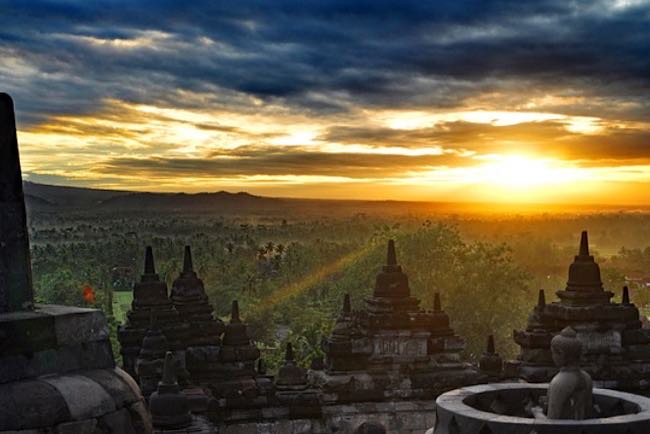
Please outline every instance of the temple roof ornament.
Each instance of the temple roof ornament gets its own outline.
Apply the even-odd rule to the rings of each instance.
[[[237,299],[232,302],[230,322],[226,325],[223,340],[224,345],[232,345],[237,346],[250,344],[250,339],[248,335],[246,325],[241,321],[239,313],[239,305]]]
[[[564,304],[579,306],[597,303],[607,304],[614,293],[608,291],[604,291],[599,267],[594,258],[589,252],[588,236],[587,231],[582,231],[581,236],[579,251],[569,268],[567,285],[565,291],[558,291],[557,294]]]
[[[375,287],[373,295],[376,297],[410,297],[410,290],[407,275],[403,273],[401,266],[397,264],[397,260],[394,240],[388,240],[386,265],[382,266],[382,271],[377,275]]]
[[[276,384],[280,389],[289,387],[292,388],[305,388],[308,386],[307,381],[307,374],[306,370],[295,363],[295,358],[291,341],[286,346],[284,363],[279,370]]]

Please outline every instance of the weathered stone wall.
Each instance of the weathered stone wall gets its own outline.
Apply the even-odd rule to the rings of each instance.
[[[409,402],[399,402],[377,403],[370,402],[345,405],[336,405],[323,407],[323,414],[321,418],[316,419],[270,420],[275,412],[277,417],[283,417],[283,409],[270,409],[266,415],[270,419],[264,422],[245,422],[219,427],[219,434],[328,434],[332,433],[343,434],[354,434],[358,427],[365,422],[372,422],[380,424],[385,428],[387,434],[422,434],[435,425],[435,401],[411,401]]]

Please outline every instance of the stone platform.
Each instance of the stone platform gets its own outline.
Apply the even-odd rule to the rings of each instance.
[[[384,428],[386,434],[422,434],[435,423],[435,403],[432,399],[425,401],[391,402],[358,402],[348,405],[338,405],[324,406],[320,418],[305,418],[289,419],[285,409],[280,407],[276,408],[265,408],[263,417],[256,416],[259,420],[246,422],[242,421],[229,425],[219,425],[219,434],[327,434],[331,433],[352,434],[361,433],[363,425],[368,423],[380,425]],[[243,418],[247,416],[243,414],[238,415]]]
[[[152,431],[151,421],[138,386],[133,379],[114,364],[107,323],[102,312],[98,310],[54,305],[36,305],[33,311],[19,311],[0,314],[0,433],[10,432],[39,433],[148,433]]]

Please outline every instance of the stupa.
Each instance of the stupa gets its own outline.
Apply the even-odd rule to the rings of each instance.
[[[349,297],[345,297],[342,311],[330,338],[325,341],[326,367],[319,380],[329,400],[336,402],[388,400],[399,399],[432,399],[442,392],[464,384],[469,384],[478,380],[477,372],[461,360],[460,354],[464,348],[464,341],[455,335],[449,324],[449,318],[441,308],[439,296],[435,296],[433,311],[425,311],[419,308],[419,300],[411,295],[407,276],[397,262],[394,240],[389,240],[386,263],[377,277],[373,294],[365,299],[365,310],[351,311]]]
[[[167,433],[172,434],[215,434],[216,430],[204,416],[191,415],[191,404],[187,396],[182,392],[175,376],[176,369],[173,354],[168,351],[164,357],[163,374],[156,391],[152,393],[149,402],[154,426],[157,434]]]
[[[276,388],[276,397],[280,405],[285,406],[288,410],[288,417],[295,418],[301,417],[302,418],[308,417],[315,418],[320,417],[321,413],[319,398],[317,391],[311,387],[308,381],[307,374],[307,370],[301,367],[295,362],[292,344],[290,342],[286,344],[285,360],[283,366],[280,367],[275,384]]]
[[[557,371],[552,361],[550,344],[553,337],[566,327],[571,327],[576,333],[584,348],[581,365],[592,377],[596,386],[633,391],[637,391],[650,387],[650,330],[642,328],[638,310],[624,290],[621,304],[610,301],[614,293],[604,290],[600,275],[600,268],[589,251],[588,235],[585,230],[581,236],[579,252],[570,266],[566,288],[556,293],[560,301],[546,303],[545,291],[540,291],[537,305],[530,316],[525,330],[514,332],[514,340],[522,348],[516,360],[507,363],[507,375],[519,377],[530,382],[548,382]]]
[[[488,381],[497,381],[501,379],[503,374],[503,360],[500,355],[496,352],[493,335],[489,335],[487,341],[486,350],[480,358],[479,361],[479,371],[487,377]]]
[[[168,296],[166,283],[162,281],[156,272],[152,246],[146,246],[144,271],[139,282],[134,285],[133,294],[132,308],[127,314],[127,323],[118,327],[118,339],[120,343],[124,369],[136,379],[135,362],[142,348],[142,343],[150,323],[152,313],[160,325],[161,330],[165,336],[169,345],[169,349],[174,350],[177,357],[184,359],[185,342],[189,334],[189,325],[181,321],[179,315]]]
[[[220,336],[224,331],[225,327],[222,321],[213,317],[213,309],[209,302],[203,283],[194,270],[190,246],[185,246],[183,265],[183,269],[178,278],[173,282],[170,294],[170,298],[182,321],[189,324],[191,331],[185,341],[186,347],[221,345]]]
[[[186,246],[184,252],[183,269],[177,279],[173,282],[170,294],[170,298],[179,315],[180,320],[189,328],[184,343],[186,353],[185,360],[190,360],[189,374],[193,383],[199,385],[208,382],[212,376],[211,371],[218,362],[221,343],[221,336],[225,328],[222,320],[213,318],[213,309],[209,302],[203,283],[194,270],[190,246]]]

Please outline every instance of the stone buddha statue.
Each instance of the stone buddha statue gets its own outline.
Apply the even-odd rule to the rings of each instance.
[[[593,410],[592,397],[593,386],[591,377],[588,373],[580,369],[580,359],[582,351],[582,345],[576,336],[576,332],[570,327],[566,327],[551,340],[551,350],[554,363],[561,369],[550,381],[547,397],[547,411],[545,415],[539,407],[532,408],[533,415],[537,418],[582,420],[590,417]]]

